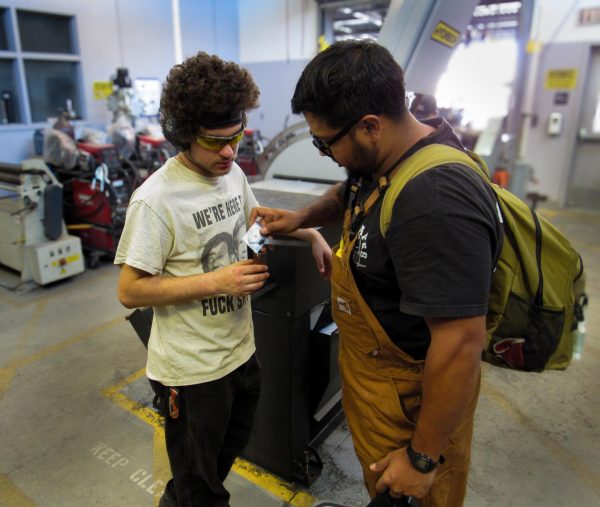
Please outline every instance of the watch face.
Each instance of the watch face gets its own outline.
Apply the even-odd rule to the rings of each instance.
[[[433,470],[437,465],[430,457],[422,453],[417,452],[413,450],[411,446],[408,446],[407,451],[408,456],[411,462],[415,469],[423,473],[427,473]]]
[[[432,460],[428,457],[422,454],[417,454],[417,456],[414,464],[416,468],[424,472],[428,472],[435,468],[435,465]]]

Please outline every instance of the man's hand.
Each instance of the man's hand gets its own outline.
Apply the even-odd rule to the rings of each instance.
[[[287,210],[263,207],[258,207],[252,209],[250,220],[252,224],[259,216],[262,220],[261,234],[266,236],[271,234],[278,233],[282,234],[294,232],[302,225],[302,215],[297,212]]]
[[[317,268],[322,278],[327,280],[330,278],[332,269],[332,250],[321,234],[314,230],[312,230],[314,233],[314,237],[311,242],[312,253],[317,265]]]
[[[221,268],[213,272],[215,279],[215,292],[227,294],[233,296],[243,297],[251,294],[262,287],[269,276],[268,267],[263,264],[257,264],[252,260],[244,260]]]
[[[421,498],[427,493],[431,486],[435,477],[437,470],[424,474],[416,470],[410,462],[406,452],[406,448],[402,448],[388,453],[386,457],[376,463],[370,465],[371,470],[382,474],[376,485],[376,491],[381,492],[389,489],[390,495],[395,498],[399,498],[403,495],[412,497]]]

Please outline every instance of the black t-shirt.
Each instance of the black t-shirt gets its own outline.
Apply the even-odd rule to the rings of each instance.
[[[379,222],[382,198],[371,208],[358,226],[357,238],[351,260],[354,276],[363,297],[394,343],[415,359],[424,359],[431,339],[423,317],[466,317],[486,315],[493,264],[502,242],[502,231],[493,190],[473,169],[460,165],[448,164],[431,169],[412,179],[402,190],[395,202],[389,227],[384,239],[380,233]],[[464,149],[446,120],[435,119],[424,122],[437,129],[412,146],[404,155],[404,159],[428,144],[444,144]],[[366,198],[377,183],[363,181],[358,201]]]

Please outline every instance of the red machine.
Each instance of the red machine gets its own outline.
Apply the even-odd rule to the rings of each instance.
[[[164,137],[155,137],[151,135],[143,134],[139,134],[137,137],[138,149],[139,158],[141,163],[148,171],[148,175],[163,165],[167,160],[169,158],[176,155],[176,151],[172,144],[167,141]]]
[[[259,170],[257,162],[257,157],[263,150],[262,144],[260,140],[260,135],[258,130],[247,128],[244,132],[244,136],[239,144],[238,153],[236,161],[237,163],[247,176],[259,176]]]
[[[93,189],[89,179],[71,179],[70,191],[71,189],[73,207],[67,221],[76,226],[69,228],[81,238],[83,247],[89,253],[92,266],[97,263],[98,257],[104,254],[111,256],[115,253],[125,220],[125,216],[130,194],[129,186],[124,179],[111,179],[110,183],[105,183],[104,190],[100,190],[98,182]]]
[[[123,227],[130,195],[138,180],[137,173],[134,167],[124,167],[115,147],[109,144],[80,143],[76,143],[80,151],[80,168],[74,171],[56,170],[63,182],[65,205],[65,218],[69,230],[80,237],[91,267],[96,266],[102,255],[114,256]]]
[[[117,168],[121,166],[118,155],[117,149],[111,144],[97,144],[85,142],[77,142],[77,146],[79,150],[93,158],[94,166],[105,163],[111,169]]]

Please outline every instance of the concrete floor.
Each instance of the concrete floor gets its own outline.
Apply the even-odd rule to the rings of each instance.
[[[0,505],[7,507],[53,506],[154,506],[169,475],[160,420],[150,407],[151,394],[143,375],[145,351],[124,318],[129,312],[116,301],[117,269],[108,262],[73,279],[23,294],[0,288]],[[542,211],[570,238],[586,262],[590,306],[587,312],[587,336],[583,358],[565,371],[525,374],[486,366],[476,421],[472,466],[466,507],[600,507],[600,287],[600,213],[580,210]],[[289,484],[244,462],[237,463],[227,482],[232,494],[232,507],[311,506],[324,500],[360,507],[368,503],[346,426],[343,422],[321,446],[320,453],[325,462],[322,474],[310,488]]]

